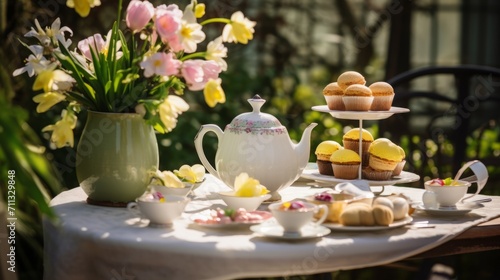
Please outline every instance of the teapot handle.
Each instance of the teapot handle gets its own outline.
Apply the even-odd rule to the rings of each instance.
[[[194,142],[196,151],[199,157],[201,162],[210,174],[220,179],[218,173],[215,169],[210,163],[207,159],[203,149],[203,139],[204,135],[208,132],[214,132],[216,135],[220,144],[223,135],[223,131],[216,125],[210,124],[205,125],[201,125],[200,129],[195,137]]]

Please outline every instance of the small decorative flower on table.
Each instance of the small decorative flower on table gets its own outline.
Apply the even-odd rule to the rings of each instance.
[[[164,195],[183,195],[185,196],[189,194],[201,185],[204,181],[205,172],[205,168],[200,164],[196,164],[192,166],[186,165],[182,165],[179,170],[169,171],[163,171],[157,170],[150,184],[152,191],[161,193]]]

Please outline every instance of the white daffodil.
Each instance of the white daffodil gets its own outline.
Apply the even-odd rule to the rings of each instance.
[[[179,33],[179,42],[181,45],[183,50],[187,53],[191,53],[195,52],[197,48],[197,44],[205,40],[206,36],[202,30],[202,26],[196,22],[196,18],[194,13],[192,9],[185,9],[182,19],[181,26]]]
[[[25,66],[17,69],[13,72],[13,76],[17,76],[25,72],[31,77],[36,73],[39,73],[44,70],[50,67],[51,62],[46,59],[43,55],[44,48],[39,45],[32,45],[28,47],[31,50],[32,54],[30,54],[26,60]],[[55,63],[54,65],[51,67],[55,67]]]
[[[24,35],[26,37],[34,37],[38,39],[42,44],[42,45],[46,47],[52,44],[57,46],[57,42],[61,42],[66,48],[71,44],[71,40],[65,38],[64,32],[69,32],[71,37],[73,33],[69,27],[64,27],[60,28],[61,22],[59,17],[52,23],[51,27],[45,27],[45,30],[41,27],[37,19],[35,19],[35,23],[37,30],[35,30],[32,26],[31,30]]]
[[[106,36],[105,47],[101,52],[106,55],[107,55],[108,51],[110,48],[111,40],[112,36],[112,30],[109,30]],[[116,40],[116,44],[115,49],[116,54],[115,59],[118,60],[123,56],[123,52],[121,50],[120,52],[121,46],[121,40]]]
[[[227,64],[225,60],[223,59],[227,57],[227,52],[228,52],[227,48],[223,45],[223,41],[221,35],[214,40],[208,43],[205,58],[208,60],[212,60],[216,62],[221,68],[222,72],[227,70]]]
[[[189,105],[181,98],[177,96],[173,95],[169,95],[164,101],[158,108],[160,119],[165,127],[166,131],[170,132],[174,128],[176,127],[177,121],[177,117],[181,114],[189,109]]]

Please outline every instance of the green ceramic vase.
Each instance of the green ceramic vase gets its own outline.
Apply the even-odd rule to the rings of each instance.
[[[132,113],[105,113],[89,111],[86,124],[77,147],[76,168],[77,178],[81,187],[88,196],[87,201],[92,204],[115,206],[122,206],[142,195],[146,190],[152,176],[158,167],[159,160],[157,140],[152,127],[146,124],[142,117],[138,114]]]

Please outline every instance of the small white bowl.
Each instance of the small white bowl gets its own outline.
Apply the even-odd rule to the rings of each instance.
[[[171,227],[174,220],[178,219],[182,214],[186,206],[192,199],[182,196],[170,195],[164,197],[165,201],[164,202],[156,201],[150,201],[146,200],[142,197],[137,199],[136,202],[130,202],[127,206],[128,210],[134,212],[135,215],[146,218],[150,220],[149,226],[154,227]]]
[[[195,183],[194,182],[194,186],[190,183],[184,182],[185,187],[181,188],[177,188],[169,187],[161,185],[151,185],[152,190],[155,191],[159,192],[163,195],[165,196],[170,195],[175,195],[184,196],[188,195],[190,190],[193,191],[199,187],[204,181],[203,179],[203,181]]]
[[[458,180],[459,185],[449,186],[430,186],[431,181],[425,182],[425,189],[428,191],[432,191],[435,195],[437,202],[440,207],[448,207],[453,206],[463,198],[467,192],[468,188],[471,184],[469,182]]]
[[[253,211],[257,209],[261,204],[261,203],[270,198],[271,198],[271,194],[267,194],[259,196],[250,197],[246,197],[236,196],[233,191],[228,192],[222,192],[218,193],[219,197],[224,201],[229,208],[234,209],[244,208],[247,211]]]

